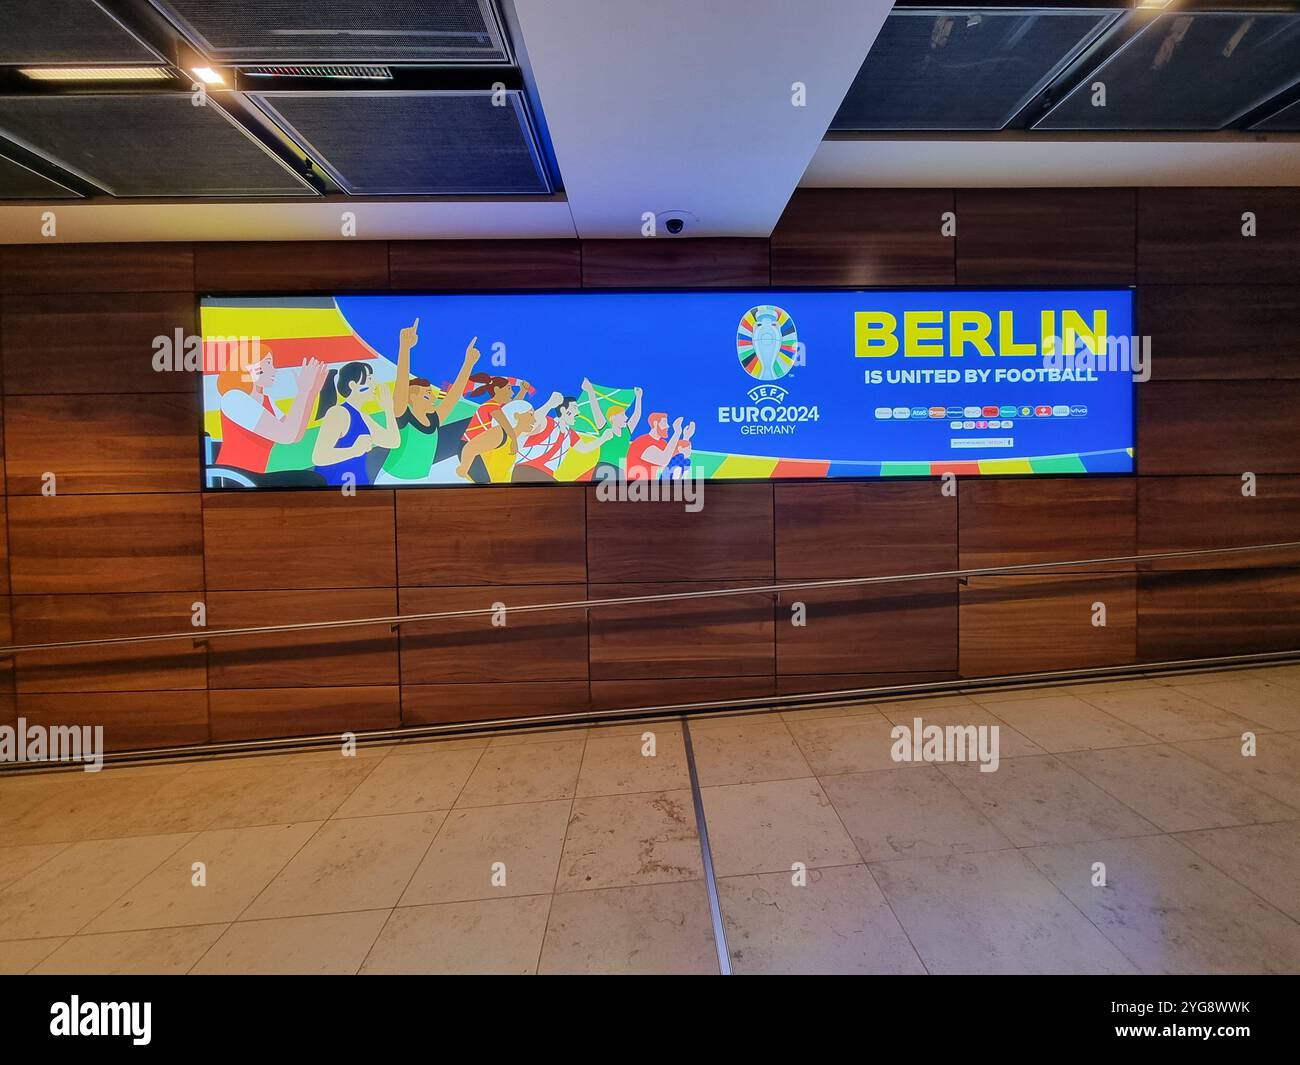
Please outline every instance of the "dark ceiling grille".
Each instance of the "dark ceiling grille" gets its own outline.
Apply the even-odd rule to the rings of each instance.
[[[279,123],[286,125],[304,148],[317,157],[350,193],[368,195],[542,194],[551,191],[532,136],[520,92],[504,93],[503,106],[494,105],[494,94],[488,91],[436,92],[270,93],[252,96]]]
[[[894,11],[885,22],[831,126],[832,130],[904,130],[915,129],[994,130],[1003,128],[1034,94],[1114,18],[1116,11],[1063,9],[989,12]]]
[[[438,63],[442,62],[505,63],[509,59],[491,0],[320,0],[311,4],[300,0],[154,0],[154,4],[190,34],[210,58],[228,63]]]
[[[0,65],[73,65],[154,64],[161,58],[92,0],[0,0]]]
[[[1161,14],[1084,80],[1034,126],[1039,129],[1212,131],[1224,128],[1300,80],[1300,15],[1275,13],[1168,13]],[[1093,105],[1099,81],[1105,87],[1105,106]]]
[[[10,159],[0,156],[0,200],[39,199],[46,200],[53,199],[76,198],[78,194]]]
[[[24,96],[0,96],[0,133],[116,196],[180,197],[304,195],[314,191],[230,120],[211,98],[206,106],[194,106],[188,93],[155,94]]]
[[[1300,132],[1300,99],[1276,113],[1254,124],[1251,129],[1255,131],[1278,132]]]

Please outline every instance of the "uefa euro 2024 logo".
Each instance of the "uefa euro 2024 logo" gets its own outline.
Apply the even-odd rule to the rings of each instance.
[[[798,340],[794,321],[784,309],[771,305],[761,305],[748,310],[739,321],[736,341],[738,358],[742,367],[751,377],[763,381],[777,380],[787,375],[795,362]]]

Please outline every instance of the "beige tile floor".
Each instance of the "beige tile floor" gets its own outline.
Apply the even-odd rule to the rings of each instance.
[[[1300,973],[1300,665],[949,695],[935,698],[694,718],[690,727],[729,963],[735,973]],[[334,749],[77,772],[0,774],[0,972],[20,973],[718,973],[719,963],[682,726],[672,720],[387,743],[345,759]],[[968,764],[897,763],[890,757],[890,727],[920,717],[925,724],[998,726],[1002,764],[991,774]],[[1243,756],[1243,733],[1254,734],[1255,754]]]

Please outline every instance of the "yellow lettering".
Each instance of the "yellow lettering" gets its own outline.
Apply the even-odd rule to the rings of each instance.
[[[949,317],[950,340],[949,345],[949,354],[953,357],[963,357],[966,343],[973,344],[981,356],[994,356],[994,350],[987,340],[992,330],[992,321],[986,313],[974,311],[952,311]]]
[[[905,311],[904,316],[905,357],[943,357],[943,329],[944,312],[938,310],[930,311]]]
[[[886,312],[866,311],[857,311],[855,315],[855,357],[891,357],[898,351],[899,343],[896,334],[897,320],[895,316]]]
[[[1014,315],[1012,311],[1004,310],[999,312],[999,348],[1001,356],[1034,356],[1038,354],[1038,347],[1033,343],[1017,342],[1014,338]]]

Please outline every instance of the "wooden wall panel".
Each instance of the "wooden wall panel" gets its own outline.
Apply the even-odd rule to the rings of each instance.
[[[200,294],[234,292],[250,294],[294,291],[331,294],[340,290],[361,289],[383,289],[388,287],[388,246],[386,242],[342,239],[335,241],[252,243],[201,243],[195,246],[195,289]]]
[[[117,751],[202,744],[209,740],[207,708],[209,693],[202,691],[135,691],[131,692],[104,692],[88,696],[84,694],[18,694],[17,711],[31,725],[49,727],[57,725],[102,726],[105,751]]]
[[[745,676],[636,679],[632,680],[593,680],[591,684],[592,709],[599,710],[671,705],[699,702],[745,699],[760,700],[775,695],[775,680],[769,675]],[[648,722],[647,727],[653,729],[655,724]]]
[[[8,595],[11,589],[10,584],[10,569],[7,498],[0,494],[0,595]]]
[[[194,253],[190,243],[171,243],[99,244],[57,244],[0,246],[0,293],[95,293],[194,292]]]
[[[1142,283],[1246,283],[1300,284],[1300,188],[1233,188],[1146,188],[1138,191],[1138,280]],[[1257,236],[1243,236],[1243,213],[1255,214]]]
[[[206,653],[189,639],[177,641],[29,653],[16,656],[16,687],[22,693],[37,693],[204,689],[207,685]],[[182,592],[100,595],[41,595],[12,597],[14,643],[27,644],[192,631],[192,606],[204,597],[200,590]]]
[[[850,689],[885,687],[899,685],[925,684],[959,679],[955,669],[935,672],[896,672],[833,674],[813,674],[778,676],[777,681],[778,693],[782,695],[802,694]]]
[[[955,241],[941,233],[943,213],[954,211],[954,196],[951,190],[796,189],[771,237],[771,282],[774,287],[795,286],[950,285],[955,283]]]
[[[635,287],[761,287],[769,284],[769,253],[767,240],[743,238],[684,238],[659,237],[627,240],[587,240],[582,242],[582,284],[586,288]]]
[[[991,479],[964,479],[959,484],[960,542],[960,569],[971,569],[1134,555],[1137,550],[1137,487],[1135,478],[1035,478],[1011,480]],[[1103,567],[1131,569],[1132,563]]]
[[[771,484],[706,484],[698,511],[687,511],[683,502],[600,501],[591,488],[587,506],[587,543],[589,580],[603,584],[627,580],[690,581],[773,579],[773,494]]]
[[[394,241],[389,243],[389,273],[391,288],[413,290],[522,289],[577,288],[581,283],[581,252],[578,240],[496,240]]]
[[[717,598],[594,608],[590,611],[590,646],[591,680],[596,681],[647,679],[775,675],[775,655],[772,600],[768,595],[738,595]],[[668,583],[631,583],[612,585],[592,584],[589,591],[592,599],[664,594],[702,589],[700,584]]]
[[[197,299],[191,292],[15,295],[4,297],[0,317],[0,349],[4,354],[3,376],[4,392],[11,396],[25,394],[138,394],[159,392],[197,394],[198,384],[194,374],[183,372],[158,372],[153,364],[156,350],[184,355],[183,346],[176,352],[176,330],[181,330],[182,338],[194,335],[197,329]],[[166,337],[173,346],[169,349],[154,347],[156,337]]]
[[[777,671],[780,676],[807,674],[848,674],[903,671],[937,672],[957,669],[958,599],[956,581],[949,579],[876,586],[796,590],[780,594],[776,612]],[[804,603],[804,625],[794,626],[792,609],[795,603]]]
[[[956,194],[957,229],[956,268],[958,284],[1128,285],[1135,281],[1136,196],[1132,189],[1070,189],[958,190]]]
[[[151,494],[147,495],[16,497],[8,499],[11,583],[15,594],[130,592],[182,590],[204,586],[200,495]]]
[[[1201,477],[1149,477],[1140,479],[1138,497],[1140,551],[1145,554],[1300,541],[1300,476],[1266,476],[1257,477],[1254,496],[1243,496],[1243,482],[1239,476]],[[1300,550],[1207,557],[1200,559],[1179,559],[1143,564],[1158,569],[1228,569],[1300,565]]]
[[[513,683],[402,684],[402,725],[438,724],[471,721],[492,721],[507,718],[576,713],[588,710],[588,687],[586,682],[551,682],[543,684]]]
[[[973,578],[960,591],[960,673],[967,677],[1058,669],[1083,668],[1130,663],[1136,659],[1136,577],[1129,575],[1060,575],[996,576]],[[1106,604],[1106,627],[1093,627],[1093,604],[1099,602]]]
[[[511,607],[547,603],[579,601],[586,599],[586,585],[525,585],[471,588],[401,588],[399,599],[402,614],[484,609],[505,605],[504,625],[495,626],[491,615],[403,625],[401,636],[402,682],[419,684],[492,682],[518,684],[587,679],[588,646],[587,620],[583,610],[511,613]]]
[[[942,495],[939,480],[909,482],[849,482],[778,484],[774,487],[776,577],[782,580],[826,579],[954,570],[957,564],[957,499]]]
[[[242,493],[209,493],[204,496],[203,518],[207,588],[227,590],[366,588],[393,586],[396,576],[394,499],[392,491],[362,490],[349,497],[338,491],[262,491]]]
[[[283,688],[398,684],[397,638],[388,625],[242,637],[215,638],[209,641],[209,681],[212,688]],[[397,613],[397,593],[390,588],[262,592],[209,592],[207,598],[207,627],[211,630],[279,624],[294,624],[368,617],[391,617]]]
[[[9,396],[5,402],[6,472],[10,495],[36,495],[43,492],[45,473],[54,473],[59,494],[114,494],[136,492],[194,492],[200,489],[198,425],[200,421],[198,397],[194,393],[180,394],[77,396],[73,395]]]
[[[1300,381],[1167,382],[1150,381],[1138,388],[1137,462],[1140,475],[1197,474],[1300,473],[1300,420],[1295,413],[1300,407]]]
[[[1137,291],[1137,332],[1151,337],[1152,380],[1160,382],[1184,380],[1276,380],[1300,378],[1300,286],[1252,284],[1243,285],[1147,285]]]
[[[398,563],[401,584],[439,586],[509,584],[559,584],[586,581],[586,490],[581,487],[514,490],[495,487],[400,491],[396,494]]]
[[[400,727],[400,697],[397,685],[369,686],[213,690],[210,694],[211,731],[213,742],[246,740],[291,735],[327,735]]]
[[[1141,619],[1139,651],[1142,661],[1175,660],[1190,657],[1300,649],[1300,569],[1241,569],[1237,570],[1191,571],[1143,574],[1139,578],[1139,603]]]

